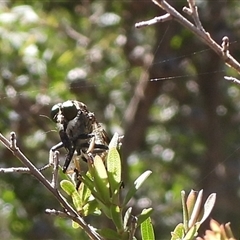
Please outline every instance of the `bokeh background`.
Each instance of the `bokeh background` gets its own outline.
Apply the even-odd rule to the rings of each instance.
[[[240,158],[240,87],[236,84],[223,80],[225,75],[239,77],[236,72],[226,67],[216,54],[191,33],[175,22],[171,21],[141,29],[135,29],[134,24],[165,13],[150,1],[126,0],[41,1],[1,0],[0,5],[0,131],[7,137],[11,131],[16,131],[19,147],[37,167],[41,167],[48,162],[48,150],[60,140],[54,124],[48,117],[51,107],[58,102],[74,99],[84,102],[103,124],[110,137],[116,132],[125,136],[121,150],[123,165],[125,188],[145,170],[153,170],[152,174],[132,201],[136,215],[142,208],[151,206],[155,209],[152,217],[155,229],[156,239],[170,239],[170,232],[182,220],[180,192],[184,189],[187,193],[192,189],[198,190],[203,189],[205,198],[212,192],[217,192],[217,203],[211,216],[221,222],[231,222],[236,237],[240,237]],[[61,208],[58,204],[42,185],[28,174],[0,174],[0,235],[2,240],[9,239],[87,239],[85,234],[80,230],[71,229],[71,221],[46,215],[43,211],[47,208]],[[201,22],[205,28],[220,45],[223,36],[227,35],[230,39],[230,52],[240,60],[239,42],[240,10],[240,1],[228,0],[215,1],[207,0],[197,0]],[[9,150],[0,145],[0,167],[22,166],[13,156]],[[86,220],[97,228],[103,227],[107,222],[91,217]],[[169,1],[179,12],[188,2],[184,0]],[[51,169],[44,174],[50,177]],[[64,158],[65,150],[60,153]],[[158,81],[150,80],[158,77]]]

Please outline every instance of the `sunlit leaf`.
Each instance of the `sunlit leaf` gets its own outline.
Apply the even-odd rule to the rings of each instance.
[[[111,208],[111,217],[113,221],[115,226],[118,230],[119,231],[124,229],[123,224],[122,218],[122,214],[121,210],[119,206],[111,205],[110,210]]]
[[[127,225],[127,224],[131,215],[132,209],[132,207],[128,208],[126,212],[125,211],[123,226],[126,231]]]
[[[200,223],[202,223],[207,219],[210,214],[211,213],[216,201],[216,194],[214,193],[212,193],[207,199],[204,205],[204,213],[202,219],[201,218]]]
[[[84,205],[82,210],[81,213],[83,216],[87,216],[91,214],[96,215],[100,215],[101,213],[100,208],[99,210],[99,205],[96,199],[94,199],[88,202],[88,203]]]
[[[79,195],[83,204],[85,204],[88,200],[91,195],[91,192],[89,188],[83,183],[81,184],[80,185],[80,186],[78,190]]]
[[[92,175],[94,179],[94,183],[96,190],[101,197],[105,202],[106,203],[110,202],[110,195],[109,184],[108,179],[107,172],[102,159],[98,156],[97,155],[94,159],[94,169],[93,167]]]
[[[173,232],[171,232],[172,237],[171,240],[176,240],[183,239],[183,238],[185,234],[184,229],[184,225],[181,223],[179,223],[176,227]]]
[[[138,216],[137,217],[137,224],[138,226],[142,224],[145,220],[149,218],[153,211],[153,209],[151,208],[147,208],[149,209],[143,209],[140,215]]]
[[[148,217],[143,223],[142,221],[141,228],[141,235],[143,240],[155,240],[154,232],[152,224],[150,217]]]
[[[82,202],[78,192],[77,191],[73,183],[67,180],[62,180],[60,183],[60,185],[65,192],[72,197],[72,200],[75,207],[77,211],[81,211],[82,207]]]
[[[129,190],[130,191],[128,191],[123,203],[123,205],[126,205],[129,201],[134,195],[140,187],[142,184],[149,176],[152,172],[148,170],[149,171],[146,171],[137,178],[132,186],[131,185]]]
[[[107,159],[107,166],[109,181],[112,194],[113,193],[117,190],[118,192],[121,179],[121,162],[119,154],[116,148],[110,148],[109,151]]]
[[[184,236],[183,240],[191,240],[195,239],[196,235],[197,235],[197,231],[200,225],[201,224],[197,223],[191,227],[188,231],[186,235]]]
[[[119,141],[119,135],[116,133],[115,133],[112,138],[109,144],[109,149],[116,148],[118,147]]]
[[[74,221],[72,221],[72,226],[74,229],[78,229],[80,227],[79,224]]]

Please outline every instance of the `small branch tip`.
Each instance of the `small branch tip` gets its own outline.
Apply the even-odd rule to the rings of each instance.
[[[222,39],[222,45],[223,51],[227,51],[229,47],[229,38],[226,36],[225,35]]]
[[[11,150],[15,151],[16,149],[17,151],[16,138],[16,133],[15,132],[11,132],[10,135],[10,146]]]
[[[240,80],[236,78],[227,76],[224,76],[224,79],[228,81],[232,81],[234,83],[240,84]]]
[[[227,59],[229,55],[229,38],[226,36],[225,35],[222,39],[222,45],[221,43],[222,49],[222,53],[224,58]]]
[[[135,27],[138,28],[144,27],[156,24],[157,23],[163,22],[167,21],[172,20],[172,16],[168,13],[165,14],[161,16],[157,17],[156,17],[152,19],[145,21],[140,22],[135,24]]]
[[[182,8],[183,12],[184,12],[191,16],[192,14],[191,8],[190,10],[189,8],[185,6],[184,8],[183,6],[183,10]]]

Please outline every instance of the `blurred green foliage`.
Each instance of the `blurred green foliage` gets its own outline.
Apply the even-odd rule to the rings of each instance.
[[[47,162],[49,149],[59,141],[55,126],[48,118],[51,107],[56,103],[72,99],[84,102],[103,124],[110,136],[115,132],[131,136],[131,131],[126,131],[126,118],[125,114],[130,102],[136,94],[135,89],[142,78],[161,78],[157,85],[159,91],[147,112],[148,121],[144,126],[144,135],[136,149],[131,150],[132,142],[122,147],[129,150],[124,160],[127,164],[123,170],[128,178],[125,185],[149,168],[153,173],[132,203],[136,212],[143,208],[154,207],[153,220],[156,239],[170,239],[170,232],[181,220],[180,190],[203,189],[206,193],[217,192],[217,205],[214,218],[232,222],[233,229],[239,226],[239,159],[238,155],[240,130],[239,126],[240,92],[238,86],[223,80],[224,73],[238,77],[233,70],[229,70],[212,52],[185,29],[173,22],[165,23],[139,30],[133,27],[136,22],[154,17],[162,13],[152,2],[126,1],[9,1],[0,2],[0,72],[0,131],[7,136],[12,131],[16,132],[19,146],[22,150],[36,166],[41,167]],[[71,228],[71,221],[45,215],[44,210],[48,208],[56,208],[56,202],[39,183],[27,175],[13,174],[1,174],[0,183],[0,213],[1,219],[0,234],[2,239],[87,239],[83,232]],[[240,10],[238,1],[220,2],[217,11],[210,1],[199,1],[199,9],[203,24],[206,28],[219,43],[224,35],[230,35],[231,43],[230,48],[236,58],[240,60],[240,53],[237,45],[239,36],[237,16]],[[19,166],[19,163],[4,146],[0,146],[0,167]],[[87,221],[94,225],[108,224],[106,220],[100,221],[90,217]],[[174,6],[179,10],[188,3],[184,1],[172,1]],[[50,169],[45,175],[52,174]],[[141,116],[136,121],[142,121]],[[65,154],[63,149],[61,156]]]

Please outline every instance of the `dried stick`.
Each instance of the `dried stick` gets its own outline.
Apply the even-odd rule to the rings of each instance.
[[[54,161],[53,167],[53,171],[52,180],[51,184],[54,189],[57,189],[58,183],[57,185],[58,181],[58,177],[59,161],[59,153],[57,150],[54,155],[53,161]]]
[[[59,202],[63,207],[64,209],[65,216],[71,219],[80,225],[82,229],[86,232],[90,239],[97,240],[102,240],[102,239],[97,232],[86,223],[83,219],[72,207],[61,194],[56,187],[56,174],[57,168],[56,166],[54,170],[52,183],[49,182],[42,174],[32,163],[20,150],[17,146],[16,141],[16,135],[13,131],[10,135],[10,141],[7,139],[0,133],[0,142],[13,153],[13,155],[17,157],[22,163],[27,168],[22,168],[23,172],[25,171],[31,174],[49,190]],[[6,169],[0,169],[0,173],[2,172],[13,172],[17,169],[21,170],[21,168],[12,168],[8,171]],[[58,164],[58,156],[56,156],[55,163]]]
[[[214,41],[211,37],[209,33],[205,31],[203,27],[199,18],[197,7],[194,0],[188,0],[189,7],[183,7],[183,11],[190,15],[193,18],[194,24],[188,20],[174,8],[165,0],[152,0],[155,4],[167,12],[167,18],[166,14],[162,16],[146,21],[138,23],[134,26],[138,27],[142,27],[152,25],[161,22],[173,19],[178,22],[193,33],[218,54],[221,59],[230,67],[234,68],[240,75],[240,64],[229,52],[227,46],[227,52],[226,49],[226,37],[223,38],[223,42],[221,46]],[[161,20],[155,20],[159,18]]]
[[[195,0],[188,0],[189,8],[184,6],[183,11],[190,15],[193,19],[197,28],[202,31],[205,31],[203,27],[199,18],[198,11],[198,9],[196,5]]]
[[[240,84],[240,80],[236,78],[227,76],[224,76],[225,81],[226,80],[231,81],[234,83]]]
[[[51,215],[59,216],[63,218],[68,218],[68,215],[64,212],[53,209],[47,209],[46,208],[45,213]]]
[[[12,167],[10,168],[0,168],[0,173],[15,173],[13,172],[17,173],[15,172],[20,173],[30,173],[30,169],[25,167]]]
[[[168,13],[165,14],[165,15],[153,18],[153,19],[147,21],[143,21],[135,24],[135,27],[138,28],[139,28],[152,25],[160,22],[164,22],[167,21],[172,20],[172,18],[170,14]]]

